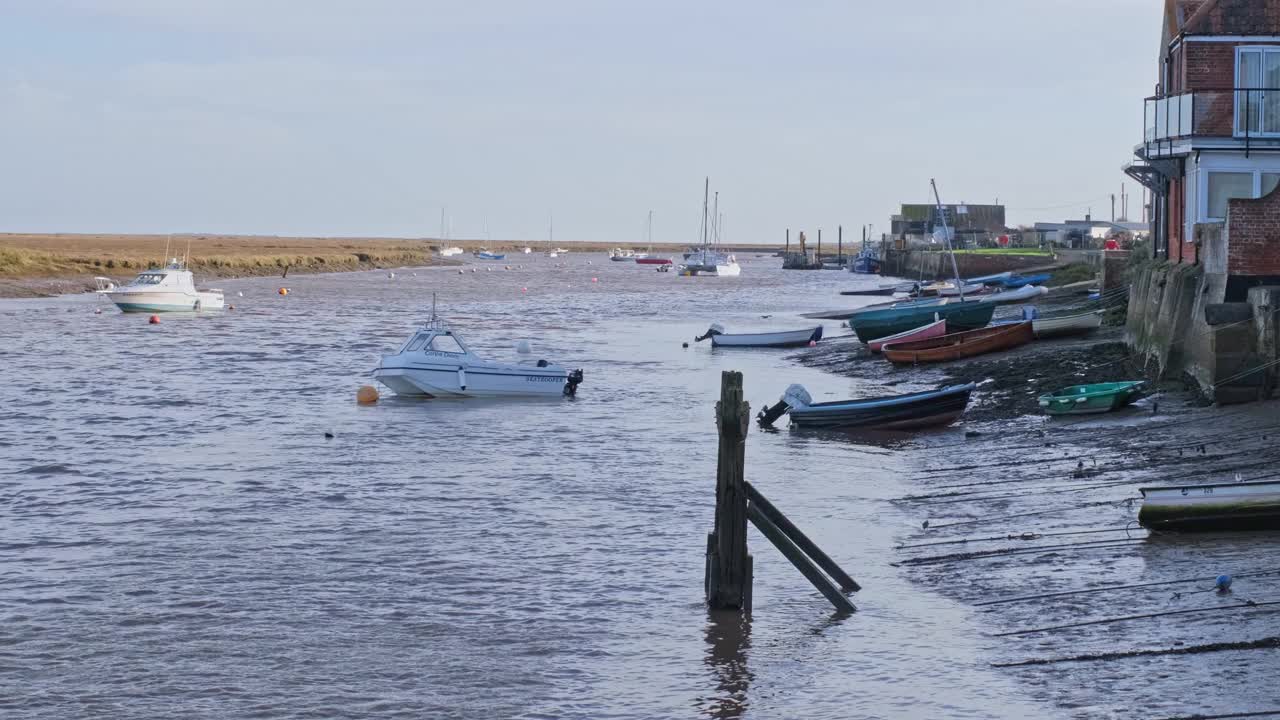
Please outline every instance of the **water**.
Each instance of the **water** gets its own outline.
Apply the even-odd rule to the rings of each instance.
[[[706,345],[680,346],[716,319],[741,330],[796,325],[796,312],[841,305],[834,293],[856,282],[845,273],[781,273],[775,259],[747,259],[740,279],[689,279],[572,254],[565,269],[535,255],[524,269],[459,274],[449,269],[223,281],[233,312],[197,317],[165,316],[159,326],[106,309],[93,297],[1,302],[0,479],[0,709],[6,718],[507,718],[1011,718],[1068,716],[1032,685],[996,669],[981,619],[972,608],[914,584],[892,548],[920,519],[892,502],[922,458],[900,448],[785,432],[748,437],[747,476],[866,587],[853,598],[861,612],[843,619],[754,530],[755,615],[749,624],[707,614],[702,597],[703,548],[712,523],[716,435],[712,416],[722,369],[742,369],[753,409],[773,401],[789,383],[803,382],[818,399],[867,394],[875,387],[801,367],[784,352],[714,352]],[[501,403],[385,400],[369,408],[353,402],[380,352],[395,348],[427,313],[434,291],[445,315],[477,352],[511,358],[518,339],[532,339],[536,353],[586,371],[577,401]]]

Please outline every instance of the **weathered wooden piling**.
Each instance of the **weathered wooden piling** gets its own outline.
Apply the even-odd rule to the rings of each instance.
[[[859,590],[860,586],[765,497],[745,480],[745,443],[750,421],[750,407],[743,399],[742,373],[728,370],[722,374],[721,399],[717,405],[716,418],[719,436],[716,495],[715,526],[707,541],[704,573],[704,588],[708,604],[712,609],[750,611],[752,602],[753,559],[748,552],[746,535],[748,519],[840,612],[853,612],[857,609],[844,593]]]
[[[743,377],[740,372],[728,371],[722,373],[721,398],[717,405],[716,419],[719,435],[717,471],[715,528],[708,542],[706,593],[709,605],[714,609],[730,609],[750,611],[751,559],[747,551],[747,494],[744,477],[745,465],[745,443],[750,421],[750,406],[743,399]]]

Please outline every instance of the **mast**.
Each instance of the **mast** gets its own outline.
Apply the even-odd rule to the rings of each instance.
[[[170,258],[169,252],[172,238],[172,233],[166,235],[166,247],[163,260],[162,267],[167,266],[169,262]]]
[[[960,301],[964,302],[963,284],[958,271],[958,267],[950,239],[950,231],[946,221],[945,211],[942,205],[936,183],[936,180],[931,179],[931,186],[933,190],[940,220],[943,226],[944,240],[947,250],[950,256],[952,266]]]
[[[719,228],[718,191],[714,195],[714,202],[712,214],[712,218],[713,228],[711,234],[711,240],[714,245],[718,245],[719,241]]]
[[[653,216],[653,212],[651,209],[648,213],[647,228],[646,234],[647,238],[649,252],[652,252],[652,236]]]
[[[704,200],[700,233],[700,242],[705,250],[707,242],[708,207],[709,195],[709,177],[706,177],[704,185]]]

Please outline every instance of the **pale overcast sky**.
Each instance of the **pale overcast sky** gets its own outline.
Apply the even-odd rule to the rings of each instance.
[[[1161,0],[914,0],[866,1],[654,0],[0,0],[0,231],[210,232],[346,235],[437,236],[442,205],[448,207],[455,237],[480,237],[486,218],[493,238],[546,238],[548,214],[554,211],[557,240],[639,241],[647,210],[655,211],[655,241],[690,242],[696,237],[704,174],[721,193],[727,241],[780,242],[785,228],[823,229],[825,241],[842,222],[849,238],[866,222],[883,232],[898,203],[927,201],[930,177],[938,177],[944,201],[1004,202],[1012,224],[1110,212],[1109,196],[1126,180],[1120,169],[1142,137],[1142,100],[1155,85]],[[1138,186],[1131,181],[1133,215],[1140,215]]]

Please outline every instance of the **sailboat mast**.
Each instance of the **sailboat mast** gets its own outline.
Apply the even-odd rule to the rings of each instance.
[[[964,302],[963,282],[958,271],[958,265],[956,261],[950,238],[950,230],[947,223],[945,213],[936,184],[936,180],[931,179],[931,186],[933,190],[940,220],[943,226],[944,240],[946,247],[950,257],[958,293],[961,302]]]
[[[704,187],[704,200],[701,227],[700,230],[700,241],[705,249],[707,242],[707,219],[709,196],[709,177],[706,177]]]

